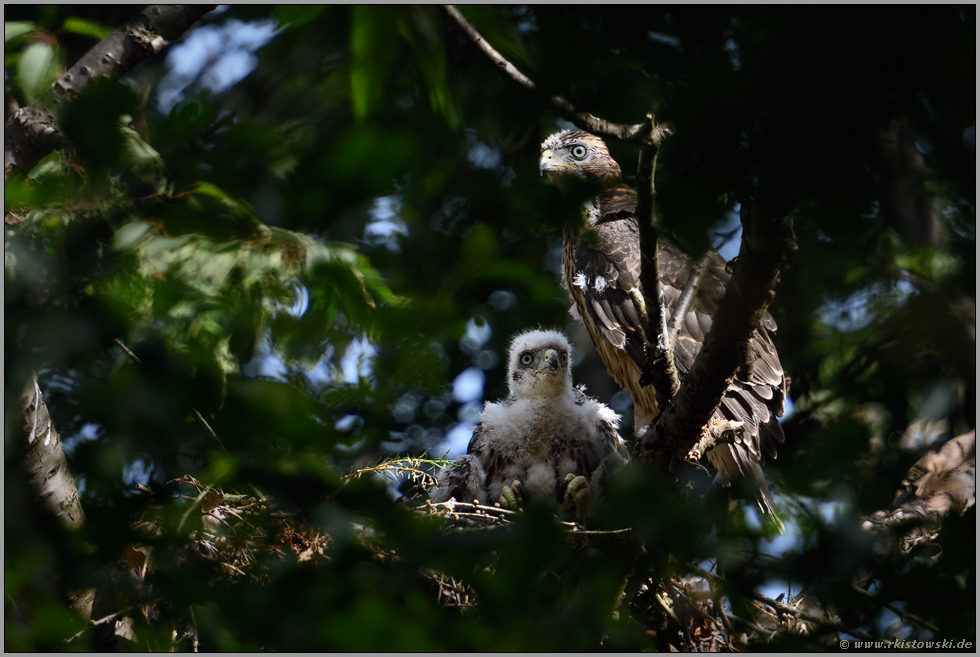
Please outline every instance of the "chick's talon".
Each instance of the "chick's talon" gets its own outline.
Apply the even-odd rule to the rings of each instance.
[[[565,478],[564,492],[562,504],[562,508],[567,510],[573,508],[577,508],[581,514],[587,510],[591,495],[590,487],[587,479],[583,476],[570,473]]]
[[[522,483],[518,480],[514,480],[510,486],[504,486],[499,499],[499,503],[502,508],[516,511],[522,508],[527,493]]]

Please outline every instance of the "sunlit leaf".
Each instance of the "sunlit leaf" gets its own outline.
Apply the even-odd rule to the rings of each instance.
[[[5,43],[34,30],[36,26],[32,23],[28,22],[9,21],[4,23],[4,39]]]
[[[32,103],[47,90],[56,77],[56,61],[54,48],[48,44],[39,42],[30,44],[23,49],[18,62],[17,73],[17,81],[23,93],[27,103]]]
[[[114,30],[91,20],[77,17],[67,17],[63,24],[63,29],[68,32],[90,37],[99,40],[106,39]]]

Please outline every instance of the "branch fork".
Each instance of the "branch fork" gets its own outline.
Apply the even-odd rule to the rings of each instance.
[[[673,343],[696,290],[705,261],[694,267],[668,325],[659,274],[659,218],[656,212],[654,174],[658,149],[671,130],[657,124],[651,112],[638,124],[614,124],[580,111],[559,95],[547,99],[553,110],[580,128],[604,138],[636,144],[640,147],[638,167],[638,209],[641,251],[641,294],[634,294],[634,301],[645,327],[647,359],[641,383],[655,385],[657,402],[661,413],[652,426],[636,428],[636,452],[642,460],[655,463],[660,469],[669,471],[670,464],[685,457],[708,435],[704,448],[736,437],[734,433],[712,430],[711,419],[733,379],[748,380],[752,371],[752,337],[772,299],[779,272],[797,247],[791,217],[765,211],[753,197],[742,203],[741,216],[743,232],[740,254],[733,264],[733,274],[706,340],[681,387],[673,356]],[[446,13],[484,55],[509,79],[535,93],[538,86],[492,47],[453,5],[444,5]]]

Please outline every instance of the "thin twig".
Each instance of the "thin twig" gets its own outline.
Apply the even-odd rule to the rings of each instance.
[[[934,625],[915,615],[902,609],[897,607],[887,602],[884,606],[902,619],[903,621],[916,623],[936,634],[940,634],[940,629]]]
[[[192,652],[196,653],[199,652],[199,640],[198,629],[195,615],[193,609],[193,605],[188,607],[189,613],[191,619],[193,635],[192,642]]]
[[[142,606],[152,605],[162,601],[164,598],[159,598],[146,602],[138,603],[124,609],[115,612],[97,620],[90,620],[86,627],[70,637],[64,639],[64,643],[69,643],[78,638],[88,631],[112,621]]]
[[[192,409],[197,420],[210,435],[216,440],[223,451],[227,452],[227,450],[220,439],[202,415],[197,409]]]
[[[207,495],[212,489],[212,487],[206,486],[188,507],[182,516],[177,529],[177,533],[181,533],[180,532],[184,523],[187,519],[192,511],[200,505],[205,495]]]
[[[564,118],[568,120],[581,129],[605,138],[637,144],[651,143],[658,147],[663,139],[671,134],[669,129],[656,125],[651,132],[647,122],[629,125],[613,123],[594,116],[586,112],[580,112],[570,103],[561,96],[555,95],[548,99],[553,109]],[[488,43],[484,37],[472,26],[454,5],[443,5],[445,12],[474,44],[491,62],[497,70],[516,83],[529,91],[538,92],[537,85]]]
[[[113,338],[113,342],[124,352],[124,354],[138,364],[142,364],[142,361],[118,338]]]
[[[522,73],[487,42],[471,24],[466,20],[454,5],[443,5],[445,11],[451,16],[470,39],[501,71],[519,84],[529,89],[535,89],[535,83]]]

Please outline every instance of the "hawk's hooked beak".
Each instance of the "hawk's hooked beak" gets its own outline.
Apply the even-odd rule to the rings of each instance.
[[[545,371],[546,369],[552,372],[557,372],[560,366],[557,352],[553,349],[549,349],[544,352],[545,364],[534,372],[535,375]]]
[[[554,159],[554,155],[550,149],[543,151],[540,157],[539,164],[539,169],[540,175],[544,175],[546,173],[555,171],[568,165],[556,163]]]

